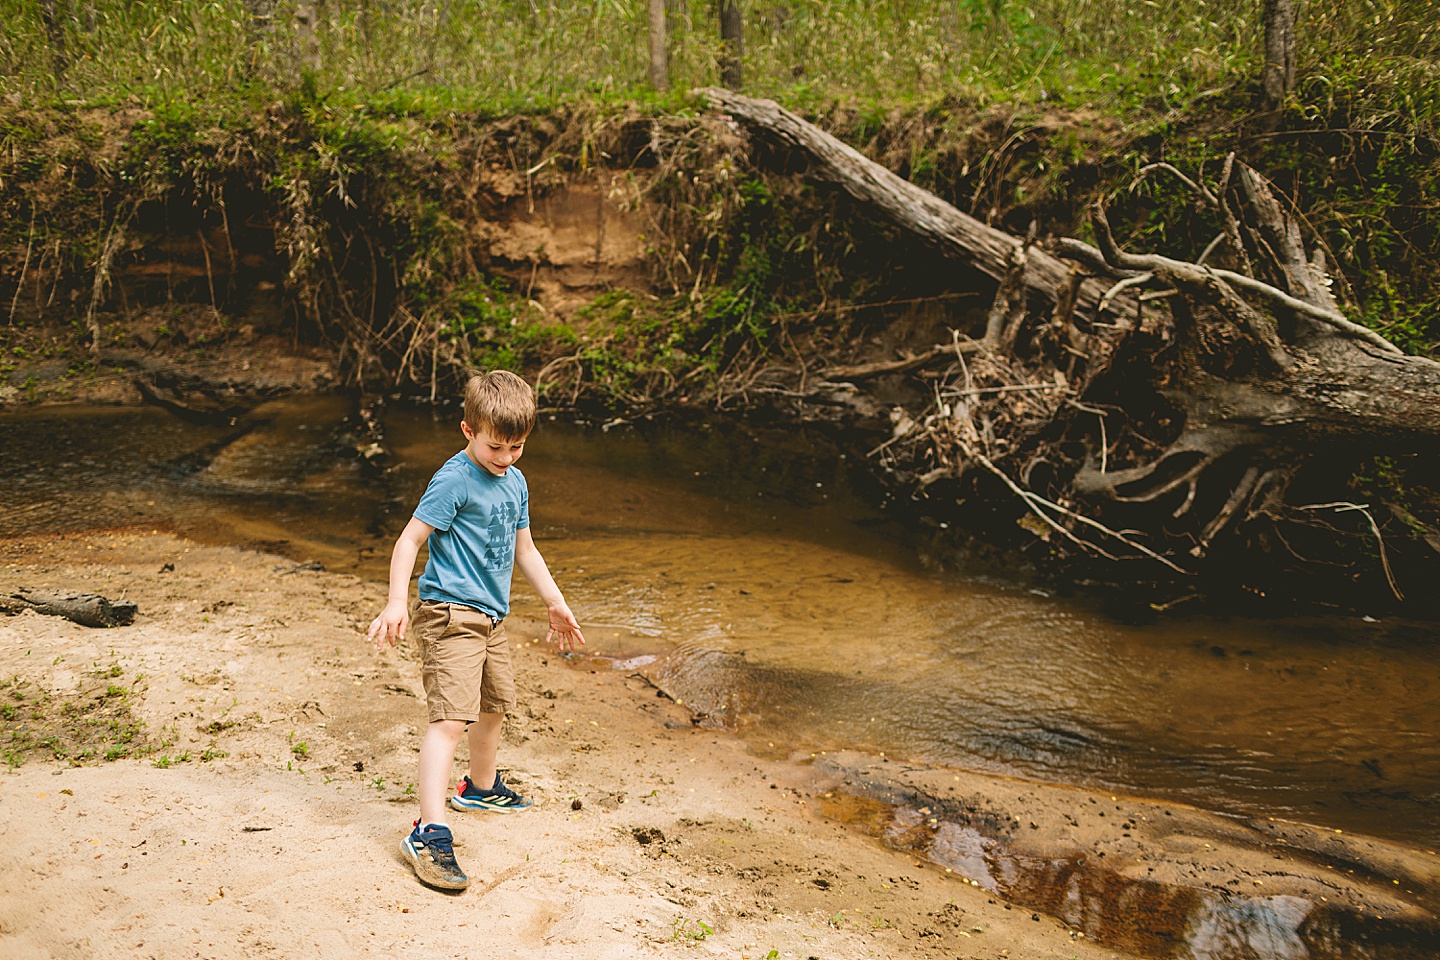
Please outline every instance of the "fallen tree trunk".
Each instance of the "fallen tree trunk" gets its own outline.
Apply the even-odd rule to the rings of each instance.
[[[1237,556],[1284,554],[1284,567],[1308,577],[1333,567],[1348,588],[1363,574],[1399,599],[1406,593],[1391,562],[1395,542],[1409,542],[1408,555],[1435,561],[1440,494],[1421,496],[1427,508],[1356,500],[1352,482],[1360,465],[1375,456],[1425,455],[1440,436],[1440,363],[1410,355],[1346,316],[1330,295],[1321,255],[1306,253],[1299,228],[1256,172],[1230,159],[1215,190],[1162,163],[1141,172],[1172,172],[1214,215],[1219,236],[1194,262],[1126,252],[1113,240],[1103,208],[1091,215],[1100,249],[1067,238],[1052,245],[1055,257],[976,221],[774,104],[707,89],[705,96],[754,134],[808,158],[807,174],[842,188],[872,212],[997,280],[999,288],[987,331],[955,331],[957,349],[944,375],[929,371],[917,395],[932,397],[929,408],[894,413],[895,433],[876,450],[886,468],[913,476],[918,494],[972,499],[978,477],[998,478],[1024,509],[1019,519],[1052,556],[1078,552],[1110,561],[1134,560],[1135,577],[1208,574],[1214,579],[1266,576],[1266,562],[1235,564]],[[910,358],[826,369],[828,381],[914,374],[947,358],[945,344]],[[1292,542],[1297,528],[1323,553],[1319,558],[1302,557]],[[1020,306],[1006,289],[1022,278],[1028,294]],[[1091,275],[1076,277],[1062,257]],[[1103,323],[1102,311],[1122,319]]]
[[[882,218],[924,239],[949,257],[962,262],[999,282],[1005,278],[1023,241],[983,223],[869,159],[841,141],[770,100],[750,98],[719,88],[706,88],[701,92],[710,104],[777,147],[803,155],[809,160],[809,176],[837,185]],[[1058,258],[1040,250],[1030,250],[1025,277],[1028,299],[1053,305],[1068,275],[1068,267]],[[1082,284],[1078,305],[1092,312],[1112,283],[1095,279]],[[1130,296],[1116,298],[1106,309],[1124,322],[1135,316],[1136,301]]]

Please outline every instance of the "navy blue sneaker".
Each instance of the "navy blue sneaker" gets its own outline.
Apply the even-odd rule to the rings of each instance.
[[[455,795],[450,797],[450,805],[457,810],[487,810],[499,812],[514,812],[530,807],[532,802],[506,787],[497,772],[494,784],[489,790],[477,789],[466,775],[457,786]]]
[[[402,840],[401,849],[413,867],[418,878],[425,884],[443,890],[459,891],[468,888],[469,879],[457,864],[453,851],[453,838],[448,826],[432,825],[422,833],[417,819],[411,833]]]

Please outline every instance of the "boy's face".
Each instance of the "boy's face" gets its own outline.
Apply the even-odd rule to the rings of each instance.
[[[462,419],[461,423],[462,431],[467,440],[466,452],[472,461],[493,476],[504,477],[509,467],[521,457],[527,438],[511,439],[500,439],[494,436],[490,428],[486,427],[478,431],[474,430]]]

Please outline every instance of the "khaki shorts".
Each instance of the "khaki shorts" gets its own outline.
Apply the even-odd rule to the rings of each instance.
[[[488,614],[465,606],[421,599],[412,616],[412,632],[422,661],[422,680],[426,692],[429,721],[446,720],[476,721],[482,713],[494,714],[513,711],[516,703],[514,670],[504,624],[493,624]]]

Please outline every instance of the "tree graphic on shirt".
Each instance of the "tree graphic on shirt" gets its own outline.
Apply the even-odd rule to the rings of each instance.
[[[487,545],[484,556],[484,564],[487,569],[498,572],[507,569],[513,564],[514,542],[513,531],[518,520],[518,506],[514,503],[492,505],[487,530]]]

